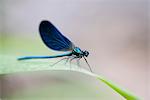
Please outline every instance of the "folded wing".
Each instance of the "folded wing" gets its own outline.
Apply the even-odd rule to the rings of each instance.
[[[73,50],[74,46],[75,47],[73,43],[59,32],[58,30],[51,22],[47,21],[43,21],[40,23],[39,30],[40,34],[43,41],[46,45],[47,46],[52,49],[54,50],[61,51],[68,51]]]

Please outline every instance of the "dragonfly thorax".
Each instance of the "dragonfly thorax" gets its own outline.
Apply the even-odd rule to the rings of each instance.
[[[72,54],[78,57],[79,58],[83,58],[81,57],[86,56],[86,58],[89,54],[89,52],[85,50],[86,51],[82,51],[79,47],[75,47],[72,52]]]

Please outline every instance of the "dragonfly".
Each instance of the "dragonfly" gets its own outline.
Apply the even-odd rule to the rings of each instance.
[[[60,51],[64,52],[63,54],[59,54],[52,56],[28,56],[20,57],[18,58],[19,62],[20,60],[37,59],[45,59],[52,58],[65,57],[67,58],[64,58],[57,62],[55,64],[65,59],[70,60],[70,62],[75,59],[78,59],[78,64],[79,66],[79,61],[81,58],[85,58],[84,59],[88,66],[91,72],[92,72],[92,70],[86,58],[87,56],[88,58],[89,52],[85,50],[81,50],[79,47],[75,46],[73,42],[72,42],[59,31],[50,21],[44,20],[42,21],[41,22],[39,26],[39,32],[42,39],[45,45],[49,48],[56,51]]]

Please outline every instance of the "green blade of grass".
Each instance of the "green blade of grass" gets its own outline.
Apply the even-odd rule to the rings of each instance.
[[[68,64],[65,65],[64,62],[59,63],[53,67],[49,65],[52,64],[57,61],[55,60],[57,59],[53,59],[49,60],[50,59],[42,60],[31,60],[21,61],[17,61],[16,56],[5,55],[1,55],[0,61],[1,59],[0,68],[0,75],[8,74],[12,73],[23,72],[32,71],[49,70],[60,70],[64,71],[66,70],[70,71],[74,71],[86,74],[91,76],[95,78],[104,83],[112,89],[117,93],[124,97],[125,99],[130,100],[139,100],[139,98],[128,91],[125,90],[121,88],[117,85],[112,82],[101,76],[90,72],[73,64],[72,64],[70,69],[70,65]]]
[[[115,91],[125,98],[125,99],[130,100],[139,100],[139,97],[136,96],[129,92],[130,91],[125,90],[117,85],[110,81],[105,79],[106,78],[99,77],[101,76],[96,75],[98,80],[102,81],[103,82],[113,89]]]

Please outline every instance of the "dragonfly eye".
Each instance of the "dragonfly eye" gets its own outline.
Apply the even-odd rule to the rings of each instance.
[[[86,55],[86,58],[89,54],[89,52],[88,51],[84,51],[83,53],[85,57]]]

